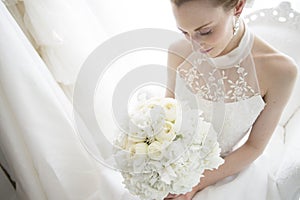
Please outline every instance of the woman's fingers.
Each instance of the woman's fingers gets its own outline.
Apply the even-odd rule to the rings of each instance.
[[[180,196],[180,194],[167,194],[169,195],[165,197],[164,200],[167,200],[176,198]]]

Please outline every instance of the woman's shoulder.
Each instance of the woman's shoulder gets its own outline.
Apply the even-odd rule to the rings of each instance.
[[[297,71],[297,66],[293,59],[290,57],[279,51],[261,39],[257,37],[255,37],[253,48],[252,53],[253,51],[253,56],[256,62],[258,62],[263,71],[270,73],[270,72],[275,73],[288,75],[290,74],[291,76],[296,75]]]
[[[252,51],[253,57],[255,62],[258,75],[265,85],[265,90],[271,87],[275,87],[275,83],[288,84],[297,78],[297,66],[292,58],[279,51],[266,42],[256,36],[255,38]]]
[[[173,68],[177,68],[192,52],[192,48],[190,42],[185,39],[181,39],[171,44],[169,47],[168,65]]]

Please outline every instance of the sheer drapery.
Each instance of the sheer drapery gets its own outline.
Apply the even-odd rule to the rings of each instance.
[[[0,145],[11,173],[17,185],[18,198],[31,200],[56,199],[86,199],[118,199],[124,191],[120,181],[111,181],[120,179],[120,175],[109,169],[98,165],[91,159],[83,148],[77,136],[72,123],[72,109],[71,104],[39,56],[7,10],[4,4],[0,2],[0,84]]]
[[[103,41],[108,38],[97,17],[91,9],[90,4],[84,0],[47,0],[43,1],[29,0],[22,1],[16,0],[5,0],[4,2],[9,10],[12,14],[23,31],[34,46],[36,50],[42,58],[55,79],[62,87],[70,99],[72,95],[73,86],[75,82],[81,66],[89,54]]]

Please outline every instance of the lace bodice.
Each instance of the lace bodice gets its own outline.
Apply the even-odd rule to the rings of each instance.
[[[253,61],[251,52],[253,41],[253,34],[246,28],[238,47],[227,54],[216,58],[210,58],[199,53],[193,53],[178,67],[177,74],[175,95],[180,99],[185,100],[197,99],[197,107],[203,111],[203,116],[207,121],[211,121],[218,133],[218,138],[223,156],[231,152],[233,148],[243,137],[249,131],[265,105],[261,96],[256,74],[255,66]]]

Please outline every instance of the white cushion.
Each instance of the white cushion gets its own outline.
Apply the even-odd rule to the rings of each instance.
[[[300,58],[299,54],[300,42],[299,38],[300,32],[300,14],[293,10],[289,2],[282,2],[278,7],[270,9],[265,9],[259,10],[246,16],[245,20],[248,25],[253,32],[260,37],[282,52],[294,59],[298,66],[300,65]],[[294,91],[285,109],[280,121],[280,124],[284,126],[291,117],[297,108],[300,107],[300,87],[299,74],[298,79],[294,88]]]
[[[265,153],[269,155],[271,164],[276,172],[276,182],[280,194],[283,198],[281,199],[299,199],[300,191],[300,147],[299,143],[300,139],[300,128],[299,124],[300,120],[300,84],[299,73],[294,90],[288,103],[283,113],[279,123],[269,144],[266,149]],[[300,32],[300,14],[291,9],[291,6],[289,2],[283,2],[277,8],[259,10],[245,17],[246,22],[253,32],[279,50],[294,59],[299,68],[300,62],[300,58],[299,54],[300,42],[299,38]],[[276,166],[279,166],[278,170],[276,171]]]
[[[300,109],[295,112],[295,113],[292,117],[287,124],[285,128],[286,130],[286,139],[285,137],[286,142],[289,146],[300,147],[299,143],[300,141],[300,128],[299,124],[300,120]],[[298,156],[300,157],[300,150]]]
[[[269,143],[264,152],[265,155],[267,155],[270,162],[271,170],[274,174],[276,173],[284,157],[285,150],[286,146],[284,142],[284,134],[285,130],[282,126],[278,125],[273,134]]]

